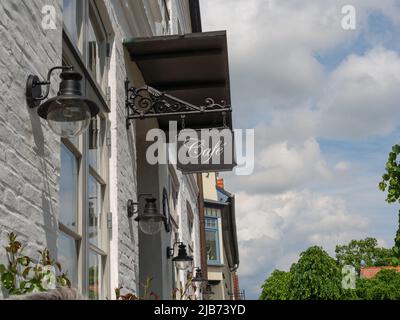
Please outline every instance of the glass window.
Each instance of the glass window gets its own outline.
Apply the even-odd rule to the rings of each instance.
[[[104,147],[108,128],[108,118],[106,114],[102,114],[91,122],[90,129],[77,140],[63,139],[64,144],[61,149],[60,215],[59,224],[60,237],[58,245],[60,258],[77,285],[84,292],[88,292],[91,299],[102,299],[110,295],[109,281],[104,278],[104,264],[107,260],[108,246],[108,233],[105,224],[103,212],[108,212],[109,208],[108,196],[106,193],[108,181],[108,153],[109,149]],[[102,22],[101,15],[94,0],[63,0],[64,10],[64,28],[71,41],[74,45],[71,46],[69,41],[63,41],[63,64],[72,65],[82,74],[86,75],[83,83],[83,94],[96,100],[101,100],[105,97],[99,97],[99,92],[93,88],[93,82],[97,82],[105,94],[107,72],[109,65],[107,54],[107,32]]]
[[[100,246],[100,238],[99,236],[101,232],[102,195],[101,194],[101,186],[96,180],[96,179],[91,176],[89,178],[89,237],[90,243],[95,244],[93,245]]]
[[[207,257],[208,263],[213,264],[220,264],[219,249],[219,240],[218,219],[216,218],[207,218],[205,219],[206,235],[206,243]]]
[[[63,0],[63,16],[64,24],[70,37],[72,42],[81,50],[82,50],[80,43],[82,31],[83,23],[83,7],[84,1],[78,0]]]
[[[106,129],[105,126],[105,120],[99,117],[92,119],[89,129],[89,164],[96,172],[101,173],[101,150],[103,146],[104,138]]]
[[[72,230],[76,230],[77,226],[78,198],[78,160],[72,152],[63,144],[61,146],[61,167],[60,190],[60,222]]]
[[[106,33],[101,21],[98,15],[97,8],[92,4],[90,4],[89,9],[88,30],[87,34],[88,52],[88,68],[91,70],[94,77],[100,86],[104,91],[107,85],[106,79],[107,75],[106,73],[107,61],[107,44]]]
[[[206,219],[206,228],[210,228],[217,229],[218,227],[218,220],[216,219]]]
[[[207,255],[207,259],[209,263],[217,263],[219,259],[218,258],[218,244],[217,246],[218,240],[218,234],[216,231],[206,230],[206,245]]]
[[[72,287],[76,288],[78,283],[77,278],[77,272],[78,256],[76,244],[76,240],[68,236],[64,233],[60,231],[58,239],[58,260],[61,264],[64,272],[66,272],[71,282]]]
[[[101,292],[102,266],[101,261],[102,259],[100,255],[92,251],[90,251],[89,256],[89,298],[92,300],[97,300],[101,298]]]
[[[210,207],[206,208],[206,216],[213,217],[221,217],[221,210],[216,208],[208,208]]]

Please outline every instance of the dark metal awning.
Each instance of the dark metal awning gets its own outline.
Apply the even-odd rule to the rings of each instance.
[[[231,102],[226,31],[218,31],[180,35],[140,38],[135,38],[124,41],[125,46],[129,52],[132,60],[136,63],[143,75],[146,85],[191,104],[197,106],[205,106],[207,98],[211,98],[216,104],[230,106]],[[185,127],[190,128],[207,128],[222,127],[224,123],[222,115],[215,113],[205,113],[203,114],[185,115]],[[173,116],[167,116],[159,118],[160,127],[167,127],[169,120],[175,119],[179,121],[179,117]],[[226,118],[226,125],[232,129],[232,117],[229,111]]]

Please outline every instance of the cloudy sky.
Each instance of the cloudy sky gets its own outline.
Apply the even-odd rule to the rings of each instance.
[[[385,195],[377,189],[391,145],[400,142],[400,0],[200,0],[204,31],[223,30],[228,31],[232,101],[236,128],[254,128],[256,140],[255,171],[252,176],[225,175],[226,188],[237,194],[237,221],[241,260],[240,271],[241,286],[246,290],[247,298],[258,298],[262,281],[276,268],[287,270],[297,259],[300,252],[312,245],[321,245],[333,255],[335,245],[369,236],[376,237],[383,246],[392,246],[397,223],[397,206],[384,203]],[[356,30],[342,29],[342,8],[346,5],[353,5],[356,10]]]

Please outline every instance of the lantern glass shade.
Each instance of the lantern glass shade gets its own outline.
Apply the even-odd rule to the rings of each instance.
[[[148,235],[153,235],[158,233],[162,229],[163,223],[164,223],[162,219],[155,217],[152,217],[148,218],[144,218],[140,219],[139,223],[139,227],[142,232]]]
[[[192,266],[193,261],[193,257],[187,255],[186,247],[187,246],[182,243],[180,243],[178,253],[178,255],[174,258],[172,260],[175,264],[178,270],[186,270],[190,267]]]
[[[62,98],[57,97],[49,100],[44,106],[47,107],[47,119],[49,126],[52,130],[55,133],[59,136],[66,138],[75,137],[81,134],[87,130],[90,124],[91,118],[92,118],[89,106],[84,100],[80,99]]]
[[[186,270],[190,267],[191,263],[191,261],[174,261],[176,266],[178,270]]]
[[[157,209],[156,202],[156,198],[146,199],[145,207],[143,213],[138,215],[138,217],[134,220],[138,221],[140,230],[144,233],[148,235],[152,235],[156,234],[161,231],[165,220],[164,216],[159,213]]]

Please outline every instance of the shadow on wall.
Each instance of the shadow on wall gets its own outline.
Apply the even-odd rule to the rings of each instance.
[[[35,144],[34,149],[35,152],[39,158],[40,164],[40,170],[42,182],[41,191],[41,197],[42,201],[41,205],[43,212],[43,221],[45,229],[46,242],[46,246],[54,256],[57,256],[57,238],[58,222],[54,207],[51,201],[52,196],[51,193],[50,181],[48,169],[46,165],[45,140],[42,127],[41,122],[36,109],[31,109],[27,106],[25,107],[29,109],[29,115]],[[49,232],[50,230],[55,232]]]

